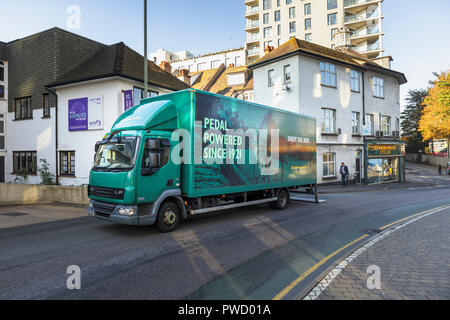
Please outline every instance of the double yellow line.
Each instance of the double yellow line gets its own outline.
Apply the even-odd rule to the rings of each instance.
[[[273,298],[272,300],[280,300],[286,296],[289,292],[303,280],[330,259],[335,256],[342,251],[365,238],[369,236],[369,234],[365,234],[360,237],[340,248],[324,258],[312,266],[306,271],[293,281]],[[391,223],[379,228],[380,230],[384,230],[394,225],[409,219],[435,211],[439,211],[443,209],[450,208],[450,204],[442,206],[427,210],[404,218]]]

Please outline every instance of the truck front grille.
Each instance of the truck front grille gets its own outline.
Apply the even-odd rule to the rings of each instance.
[[[124,197],[124,189],[111,188],[105,187],[93,186],[89,185],[88,188],[88,195],[91,196],[95,196],[105,198],[115,199],[122,200]]]
[[[115,205],[109,204],[104,203],[94,202],[94,209],[96,212],[96,213],[100,212],[101,213],[108,214],[108,216],[114,211],[115,207]]]

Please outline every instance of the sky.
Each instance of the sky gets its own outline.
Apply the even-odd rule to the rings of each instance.
[[[106,44],[113,44],[121,41],[142,54],[143,50],[143,0],[0,0],[0,41],[9,42],[56,26]],[[386,33],[384,40],[385,54],[393,56],[392,68],[405,74],[409,82],[401,88],[402,101],[409,89],[427,88],[429,80],[433,78],[432,73],[450,69],[450,20],[448,16],[450,9],[450,0],[385,0],[383,4],[383,28]],[[245,42],[244,0],[148,0],[148,17],[149,21],[148,42],[149,53],[161,47],[173,51],[188,50],[196,55],[243,46]],[[73,13],[67,11],[74,5],[80,9],[80,29],[68,29],[68,21]]]

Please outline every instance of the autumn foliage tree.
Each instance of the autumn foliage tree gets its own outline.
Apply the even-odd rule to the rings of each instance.
[[[421,118],[419,122],[419,128],[424,140],[435,139],[446,139],[450,137],[450,71],[447,71],[438,76],[429,90],[423,102],[424,107]]]

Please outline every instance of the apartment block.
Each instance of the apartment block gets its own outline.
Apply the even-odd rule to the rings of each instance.
[[[379,57],[383,52],[383,21],[382,6],[383,0],[244,0],[246,7],[245,15],[246,21],[245,31],[247,35],[246,46],[247,64],[252,62],[264,55],[264,50],[269,46],[278,47],[293,37],[318,44],[334,49],[335,43],[334,35],[339,27],[344,26],[350,29],[352,33],[351,45],[353,50],[371,59]]]

